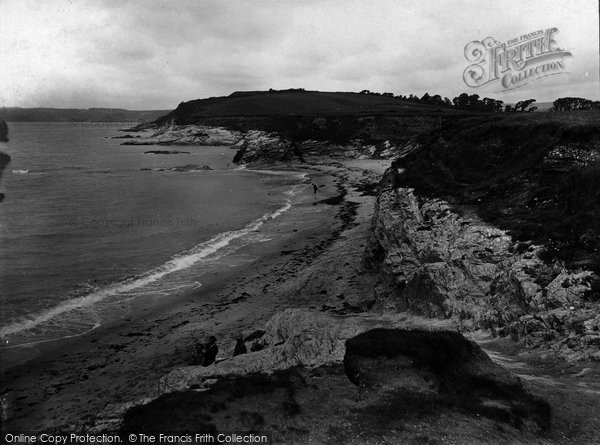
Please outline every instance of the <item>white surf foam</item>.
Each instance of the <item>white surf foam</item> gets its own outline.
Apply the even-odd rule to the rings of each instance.
[[[308,177],[308,173],[302,172],[288,171],[282,170],[269,170],[251,169],[247,169],[247,171],[268,175],[283,176],[289,176],[294,177],[298,179],[304,179]]]
[[[57,340],[55,337],[50,339],[46,339],[33,341],[24,343],[20,343],[15,345],[11,345],[0,347],[0,349],[11,349],[25,347],[34,346],[39,344],[51,342]],[[63,340],[77,337],[82,336],[93,331],[101,326],[102,323],[96,322],[92,327],[80,333],[69,335],[63,336],[59,338]]]
[[[188,268],[203,259],[216,253],[227,246],[233,241],[255,232],[268,221],[276,218],[286,212],[292,207],[291,199],[298,189],[297,185],[285,193],[286,199],[285,204],[279,208],[260,217],[249,223],[244,228],[219,234],[187,251],[180,254],[161,266],[147,272],[142,275],[113,284],[86,295],[65,301],[47,310],[34,314],[27,318],[0,328],[0,338],[3,339],[8,336],[32,329],[41,324],[49,321],[60,315],[79,309],[89,307],[110,297],[125,294],[153,283],[172,273]]]

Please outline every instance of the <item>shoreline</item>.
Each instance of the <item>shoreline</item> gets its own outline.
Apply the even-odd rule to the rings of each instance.
[[[206,271],[228,267],[227,258],[232,257],[247,243],[257,242],[252,238],[264,231],[266,225],[278,224],[278,219],[294,205],[303,205],[309,199],[305,176],[311,174],[297,168],[274,173],[299,177],[299,182],[295,180],[289,191],[284,187],[280,187],[283,192],[278,208],[263,214],[239,227],[229,229],[211,235],[205,240],[195,241],[192,247],[180,251],[154,265],[148,266],[138,273],[109,282],[88,293],[79,294],[69,299],[56,301],[53,305],[36,309],[26,318],[5,324],[2,340],[6,340],[0,348],[0,373],[32,359],[41,352],[59,347],[66,342],[73,341],[92,332],[136,315],[140,307],[148,304],[157,309],[184,297],[188,293],[206,284],[196,281],[196,286],[188,285],[182,290],[174,289],[164,297],[151,296],[153,289],[142,282],[153,274],[168,275],[189,269],[193,279],[204,281],[204,272],[197,266],[207,263]],[[93,308],[99,304],[93,327],[91,319],[88,327],[77,332],[66,325],[64,335],[48,338],[35,334],[31,338],[19,339],[18,330],[16,341],[9,343],[13,328],[20,329],[31,321],[32,325],[24,328],[25,334],[29,331],[36,332],[38,323],[43,324],[58,315],[72,316],[70,311],[89,307]],[[124,286],[129,287],[134,291],[134,299],[119,295],[128,290],[118,290]],[[207,245],[199,253],[203,256],[195,259],[190,257],[196,255],[195,249]],[[185,261],[187,265],[177,265],[181,261]],[[258,174],[269,172],[257,170]],[[66,289],[63,293],[68,294],[70,289]],[[207,249],[207,255],[201,254]]]
[[[151,308],[142,308],[134,315],[103,326],[85,335],[43,346],[37,358],[3,372],[3,398],[7,406],[3,429],[37,431],[59,427],[71,429],[82,423],[90,422],[97,413],[114,403],[133,402],[153,394],[158,381],[171,367],[189,362],[195,341],[208,334],[217,336],[220,349],[218,360],[231,356],[235,335],[246,335],[262,326],[277,311],[287,307],[319,307],[328,297],[316,292],[317,297],[288,299],[287,291],[269,291],[284,282],[298,280],[298,275],[311,267],[311,258],[317,257],[339,238],[341,232],[353,223],[355,216],[345,213],[345,200],[331,204],[326,201],[337,196],[340,179],[339,172],[306,165],[300,171],[312,170],[311,176],[327,183],[326,194],[316,203],[304,203],[296,205],[271,227],[274,236],[268,241],[243,247],[231,255],[244,255],[257,258],[252,262],[220,270],[204,276],[201,288],[158,304]],[[313,204],[318,205],[321,212],[314,212]],[[144,379],[139,376],[140,369],[144,369]]]

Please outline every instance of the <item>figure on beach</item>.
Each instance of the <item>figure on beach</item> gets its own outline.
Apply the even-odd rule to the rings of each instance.
[[[8,142],[8,127],[5,121],[3,120],[1,121],[0,122],[0,142]]]
[[[236,342],[233,353],[233,356],[235,356],[247,353],[247,347],[246,347],[242,336],[238,336],[236,339]]]
[[[311,182],[311,186],[312,184],[315,200],[317,196],[318,186],[313,182]]]
[[[216,338],[213,336],[211,336],[206,338],[200,343],[196,345],[196,356],[194,362],[199,365],[204,366],[209,366],[215,362],[218,351],[218,347],[216,343]]]

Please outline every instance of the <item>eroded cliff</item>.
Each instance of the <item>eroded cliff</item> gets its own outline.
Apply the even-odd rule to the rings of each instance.
[[[589,121],[567,122],[554,119],[547,122],[527,121],[523,122],[463,121],[440,127],[437,132],[422,139],[418,149],[396,160],[381,181],[365,263],[369,269],[382,271],[384,303],[398,310],[408,310],[428,316],[459,319],[465,329],[490,329],[494,334],[511,336],[526,346],[551,347],[570,359],[600,359],[600,312],[597,269],[598,259],[598,189],[595,185],[599,154],[598,123]]]

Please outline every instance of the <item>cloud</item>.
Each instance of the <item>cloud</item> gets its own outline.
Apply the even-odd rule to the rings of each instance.
[[[358,91],[364,89],[421,95],[426,92],[452,97],[466,91],[485,95],[489,92],[468,89],[462,81],[462,73],[468,64],[462,55],[466,42],[491,36],[503,41],[536,30],[555,26],[559,28],[558,43],[574,53],[567,63],[569,74],[538,81],[516,91],[494,94],[507,102],[527,96],[549,101],[561,95],[578,95],[598,99],[598,40],[590,37],[598,34],[598,10],[596,0],[538,0],[528,1],[455,0],[442,3],[432,0],[345,0],[311,0],[306,2],[261,0],[189,0],[144,2],[131,0],[50,0],[42,2],[31,0],[0,0],[1,13],[0,20],[0,106],[19,106],[173,108],[182,100],[227,94],[235,90],[298,87],[310,89]]]

